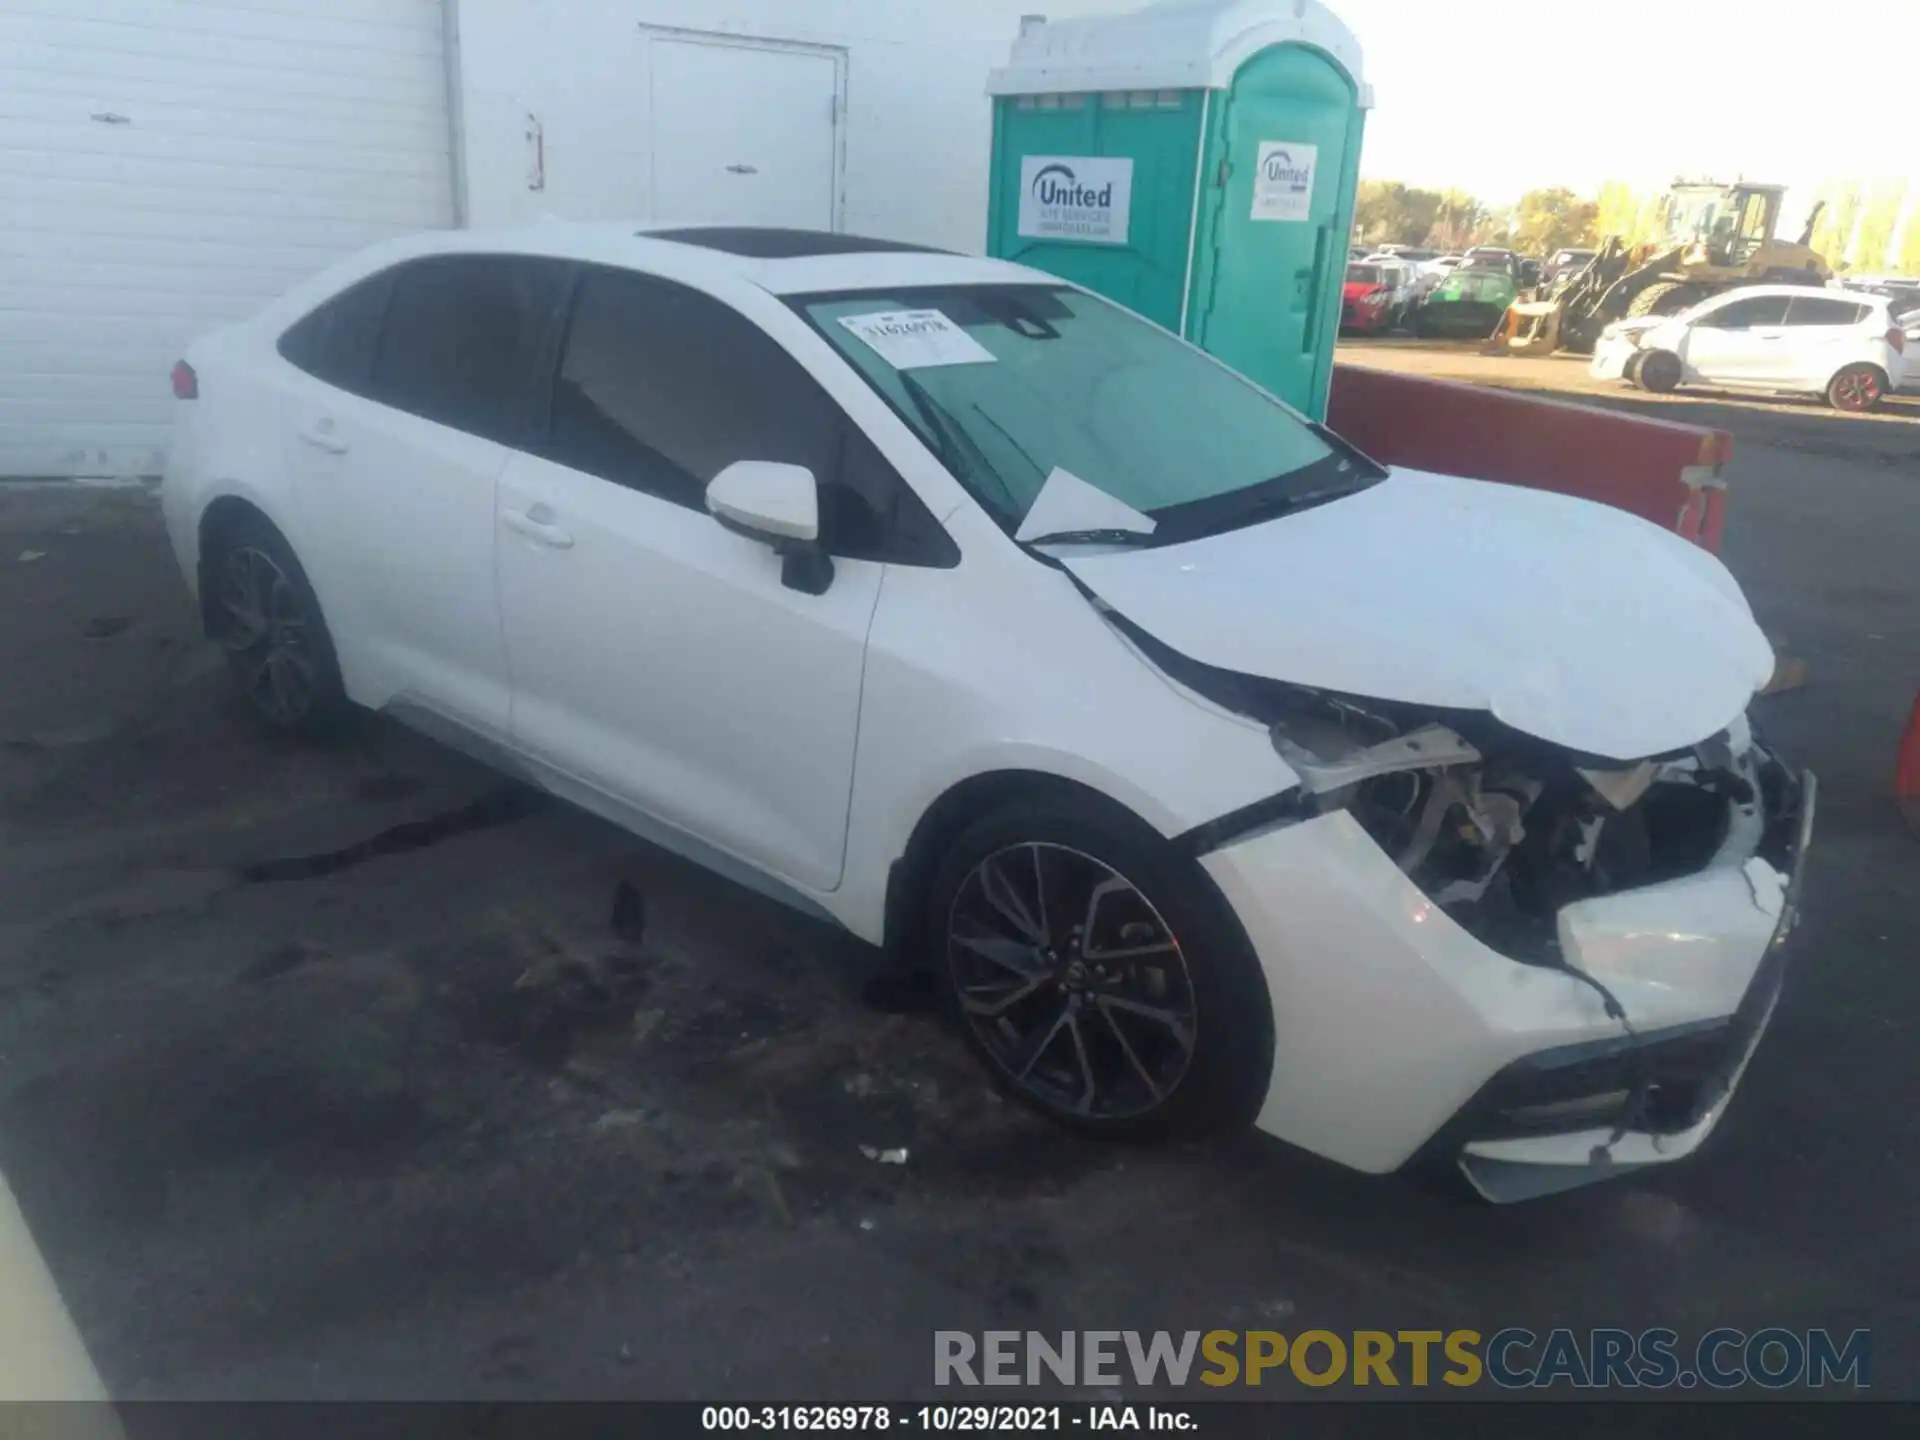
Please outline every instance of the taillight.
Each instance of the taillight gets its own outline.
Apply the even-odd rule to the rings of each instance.
[[[1903,353],[1906,345],[1906,336],[1899,327],[1889,329],[1886,335],[1887,342],[1896,353]]]
[[[197,374],[188,362],[183,359],[177,361],[171,371],[171,380],[173,393],[176,399],[189,400],[198,398],[198,385]]]

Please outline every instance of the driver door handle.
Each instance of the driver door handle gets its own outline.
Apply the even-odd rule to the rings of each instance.
[[[537,504],[524,511],[507,510],[502,512],[501,519],[503,524],[537,543],[550,548],[561,549],[571,548],[574,543],[572,534],[554,522],[553,511],[543,504]]]

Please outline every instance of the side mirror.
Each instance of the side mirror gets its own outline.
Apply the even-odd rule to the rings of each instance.
[[[773,462],[745,460],[731,463],[712,479],[706,490],[707,509],[723,527],[772,547],[783,559],[782,581],[787,587],[813,596],[825,593],[833,578],[833,562],[819,543],[819,501],[816,477],[805,467]]]

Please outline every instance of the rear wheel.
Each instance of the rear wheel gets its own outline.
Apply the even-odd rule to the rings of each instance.
[[[1623,367],[1622,378],[1637,389],[1642,387],[1640,371],[1647,352],[1637,350],[1626,359]]]
[[[1636,377],[1639,385],[1650,392],[1662,394],[1673,392],[1680,383],[1683,373],[1682,365],[1677,355],[1664,350],[1642,351]]]
[[[931,913],[943,951],[944,989],[966,1036],[1004,1090],[1050,1117],[1084,1131],[1117,1136],[1201,1131],[1250,1121],[1263,1099],[1272,1067],[1272,1012],[1263,975],[1237,920],[1201,868],[1117,807],[1063,795],[1009,806],[977,820],[960,835],[935,878]]]
[[[1858,363],[1843,368],[1832,378],[1826,390],[1826,400],[1835,409],[1852,413],[1864,413],[1877,409],[1888,388],[1887,378],[1878,367],[1868,363]]]
[[[226,651],[234,687],[253,714],[277,732],[313,737],[333,732],[349,710],[331,639],[312,588],[285,538],[262,518],[238,519],[219,533],[207,572],[212,588],[211,629]]]

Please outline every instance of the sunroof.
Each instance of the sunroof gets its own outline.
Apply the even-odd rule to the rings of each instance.
[[[776,259],[863,253],[949,253],[929,247],[882,239],[808,230],[752,227],[697,227],[640,232],[645,237],[706,248],[745,258]]]

